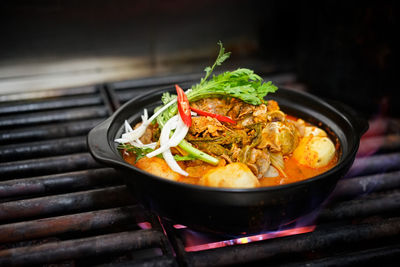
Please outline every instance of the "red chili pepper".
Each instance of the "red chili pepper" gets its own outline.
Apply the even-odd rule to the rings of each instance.
[[[226,116],[221,115],[208,112],[204,111],[191,107],[191,110],[195,112],[199,115],[207,116],[215,118],[220,121],[224,122],[233,123],[231,124],[236,124],[236,121],[235,121],[230,118]]]
[[[175,85],[177,93],[177,97],[178,109],[180,116],[181,117],[183,122],[189,127],[191,126],[191,108],[190,108],[188,99],[186,95],[182,89],[177,85]]]

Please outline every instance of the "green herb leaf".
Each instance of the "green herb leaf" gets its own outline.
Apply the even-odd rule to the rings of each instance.
[[[135,162],[135,163],[142,158],[146,156],[146,154],[147,154],[153,151],[153,149],[149,148],[139,148],[132,145],[128,143],[124,143],[126,144],[119,144],[117,148],[122,150],[124,149],[128,151],[129,152],[134,153],[136,157]]]
[[[199,84],[192,87],[193,90],[187,94],[189,101],[196,101],[202,98],[217,96],[229,96],[241,99],[242,100],[253,105],[258,105],[264,102],[264,98],[268,93],[275,92],[278,88],[270,82],[264,83],[262,82],[262,78],[256,74],[251,70],[243,68],[236,69],[238,70],[223,73],[214,77],[202,85]]]
[[[161,98],[161,99],[164,105],[175,99],[177,96],[175,94],[171,94],[168,92],[164,92]]]
[[[264,102],[264,97],[269,93],[275,92],[278,88],[270,81],[265,83],[262,78],[251,70],[243,67],[233,71],[228,71],[213,77],[210,80],[209,78],[215,67],[221,65],[230,55],[230,53],[225,53],[225,50],[221,42],[217,42],[220,47],[218,56],[212,67],[205,68],[206,76],[201,79],[200,83],[196,84],[191,87],[192,91],[187,93],[188,101],[193,102],[203,98],[222,96],[228,96],[238,98],[247,103],[254,105],[258,105]],[[177,106],[175,103],[157,118],[158,125],[162,128],[165,123],[173,116],[177,113]],[[163,103],[167,103],[175,97],[167,92],[163,97]]]
[[[226,53],[225,54],[225,49],[221,41],[219,41],[218,44],[220,47],[219,53],[216,60],[213,65],[212,67],[206,67],[204,70],[206,73],[205,77],[201,79],[200,84],[200,85],[204,84],[211,74],[216,66],[220,66],[225,60],[229,58],[231,53],[230,52]]]
[[[212,66],[209,66],[204,69],[206,73],[205,77],[201,79],[199,83],[192,86],[190,91],[187,95],[189,101],[192,102],[205,98],[211,97],[226,96],[234,97],[240,99],[245,102],[254,105],[259,105],[263,103],[265,96],[269,93],[275,92],[278,88],[277,86],[273,85],[271,81],[264,83],[262,78],[251,70],[244,68],[240,68],[234,71],[229,71],[210,78],[216,66],[220,65],[230,56],[230,52],[226,53],[222,43],[219,40],[218,44],[220,47],[217,58]],[[218,163],[219,160],[193,147],[184,139],[179,145],[184,151],[197,158],[215,165]],[[166,122],[178,112],[177,104],[172,105],[157,117],[157,122],[160,128],[163,128]],[[163,95],[162,100],[164,104],[165,104],[172,100],[174,96],[167,93]],[[155,111],[156,111],[162,107],[157,107]]]
[[[118,147],[118,149],[123,150],[125,150],[129,152],[134,153],[136,157],[135,162],[135,163],[142,158],[146,156],[146,154],[150,153],[150,152],[154,151],[153,149],[149,148],[139,148],[132,145],[128,143],[124,143],[126,144],[120,144]],[[198,159],[195,156],[191,155],[184,156],[180,155],[174,155],[174,159],[177,161],[186,161]],[[163,158],[161,153],[156,157]]]

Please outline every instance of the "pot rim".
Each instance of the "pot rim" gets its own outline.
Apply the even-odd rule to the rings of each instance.
[[[168,91],[163,88],[143,94],[137,96],[125,103],[107,119],[98,125],[90,131],[87,137],[89,151],[96,160],[109,164],[120,169],[121,167],[125,170],[133,171],[148,178],[154,179],[162,183],[180,187],[184,189],[205,191],[210,192],[233,193],[263,193],[273,191],[278,191],[301,186],[329,177],[339,171],[344,167],[351,163],[354,159],[359,146],[359,140],[362,134],[368,129],[368,125],[361,127],[358,133],[351,121],[350,115],[345,114],[334,106],[328,103],[322,99],[309,93],[280,87],[279,90],[288,90],[299,94],[310,99],[331,110],[337,114],[350,125],[354,135],[358,135],[357,140],[345,155],[341,155],[338,163],[332,168],[325,172],[313,177],[287,184],[252,188],[234,188],[212,187],[192,184],[174,181],[157,176],[140,169],[124,161],[119,151],[115,151],[115,147],[107,137],[109,136],[110,127],[120,115],[127,107],[132,105],[137,101],[146,97]],[[94,144],[93,140],[101,131],[104,135],[105,139],[103,145]],[[127,120],[130,118],[123,118]],[[115,154],[117,153],[119,157]]]

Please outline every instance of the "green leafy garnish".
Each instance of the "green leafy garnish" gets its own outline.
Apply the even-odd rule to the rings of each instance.
[[[240,68],[234,71],[229,71],[213,77],[209,79],[210,76],[216,66],[220,66],[230,56],[230,52],[226,53],[222,43],[219,40],[218,44],[220,47],[219,53],[215,62],[211,67],[205,67],[206,76],[202,78],[199,84],[192,86],[192,91],[187,94],[189,101],[195,101],[202,98],[223,95],[239,98],[245,102],[254,105],[258,105],[264,102],[264,97],[269,93],[275,92],[278,88],[270,81],[264,84],[262,79],[259,75],[255,74],[252,70],[244,68]]]
[[[170,94],[169,92],[165,92],[165,94],[164,92],[161,98],[162,102],[164,105],[175,99],[177,96],[174,94]]]
[[[135,163],[142,158],[146,156],[146,154],[147,154],[153,151],[153,149],[149,148],[139,148],[132,145],[128,143],[123,143],[125,144],[120,144],[118,145],[118,149],[127,151],[135,154],[136,156]]]
[[[193,102],[203,98],[225,96],[237,98],[247,103],[254,105],[259,105],[264,103],[264,97],[269,93],[275,92],[278,88],[271,81],[264,83],[262,78],[251,70],[244,68],[240,68],[234,71],[228,71],[218,75],[210,77],[216,66],[220,66],[230,56],[230,52],[225,52],[222,42],[217,42],[220,47],[218,55],[213,65],[205,68],[205,77],[201,79],[199,83],[192,86],[190,92],[186,93],[189,102]],[[179,145],[184,151],[188,152],[191,157],[202,160],[214,165],[218,163],[217,159],[195,148],[184,139]],[[173,104],[156,118],[159,127],[162,128],[169,119],[176,115],[178,111],[177,104]],[[162,97],[162,101],[164,105],[177,97],[169,93],[164,93]],[[155,112],[161,108],[162,107],[156,107]]]
[[[256,74],[252,70],[241,68],[231,72],[226,72],[214,77],[202,85],[198,84],[192,87],[192,91],[187,94],[189,101],[196,101],[202,98],[220,96],[228,96],[238,98],[249,104],[258,105],[264,102],[264,97],[271,92],[275,92],[278,88],[270,81],[266,83],[262,83],[262,78]]]
[[[128,143],[123,143],[125,144],[119,144],[118,147],[119,150],[125,150],[132,153],[136,155],[135,163],[137,163],[137,161],[144,157],[146,157],[146,153],[147,154],[151,152],[154,151],[153,149],[149,148],[139,148],[132,145]],[[174,155],[174,159],[177,161],[185,161],[194,160],[198,158],[191,155],[181,156],[183,155]],[[161,153],[156,157],[163,158]]]
[[[211,74],[216,66],[220,66],[226,59],[228,59],[231,53],[230,52],[226,53],[225,54],[225,50],[221,41],[219,41],[218,44],[220,47],[219,53],[216,60],[211,68],[210,65],[203,70],[206,72],[206,76],[200,80],[200,85],[204,84]]]
[[[207,97],[228,96],[238,98],[247,103],[254,105],[258,105],[264,103],[264,97],[269,93],[275,92],[278,88],[271,81],[264,83],[262,78],[251,70],[250,69],[242,68],[232,71],[228,71],[213,77],[209,79],[209,78],[215,67],[221,65],[230,55],[230,53],[225,53],[225,50],[221,42],[217,42],[220,47],[218,57],[212,66],[205,68],[206,76],[201,79],[200,83],[196,84],[191,87],[192,90],[186,94],[190,103]],[[169,119],[177,113],[177,105],[174,104],[157,117],[157,121],[161,129]],[[163,94],[162,98],[163,104],[167,103],[176,97],[167,92]]]

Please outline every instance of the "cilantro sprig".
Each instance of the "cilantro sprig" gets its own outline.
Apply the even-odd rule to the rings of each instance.
[[[219,41],[218,44],[220,47],[219,53],[216,60],[212,66],[212,67],[209,66],[204,69],[204,70],[206,73],[205,77],[201,79],[199,85],[203,85],[209,77],[215,68],[216,66],[220,66],[224,61],[230,57],[231,52],[229,52],[225,53],[225,49],[221,41]]]
[[[190,103],[204,98],[222,96],[228,96],[238,98],[249,104],[256,105],[261,105],[264,101],[264,97],[269,93],[275,92],[278,88],[271,81],[264,83],[262,78],[249,69],[242,68],[232,71],[228,71],[218,75],[212,75],[215,68],[223,63],[230,56],[230,52],[225,52],[222,42],[217,42],[220,47],[218,55],[213,65],[205,68],[205,77],[201,79],[199,83],[192,86],[190,91],[186,94]],[[218,163],[218,159],[211,156],[195,148],[188,142],[184,138],[178,146],[188,153],[192,157],[209,163],[215,165]],[[163,112],[156,118],[159,127],[163,128],[166,122],[178,112],[177,104],[173,104]],[[176,96],[167,92],[163,94],[162,99],[163,104],[165,105],[176,98]],[[162,106],[155,108],[155,112],[163,107]]]
[[[128,143],[123,143],[125,144],[119,144],[118,147],[119,150],[125,150],[132,153],[136,155],[135,163],[142,158],[146,156],[146,154],[147,154],[153,151],[153,149],[149,148],[142,148],[136,147]]]
[[[134,154],[135,154],[136,158],[135,159],[135,163],[141,159],[147,156],[145,155],[155,150],[152,149],[150,148],[139,148],[132,145],[128,143],[123,143],[125,144],[119,144],[118,147],[119,150],[125,150]],[[176,154],[178,155],[174,155],[174,159],[177,161],[185,161],[194,160],[197,158],[196,157],[189,155],[184,156],[180,155]],[[161,153],[156,157],[163,158]]]
[[[218,75],[211,75],[216,66],[220,66],[230,56],[230,52],[225,52],[222,42],[217,42],[220,47],[218,55],[213,65],[205,68],[204,70],[206,73],[205,77],[201,79],[199,83],[192,86],[191,91],[187,93],[188,100],[191,102],[204,98],[222,96],[228,96],[238,98],[247,103],[254,105],[261,105],[264,101],[264,97],[269,93],[275,92],[278,88],[270,81],[265,83],[262,78],[251,70],[250,69],[242,68],[232,71],[228,71]],[[177,113],[177,105],[174,104],[162,113],[157,119],[158,124],[162,128],[169,119]],[[177,96],[166,93],[165,92],[162,97],[163,104],[167,103]]]

